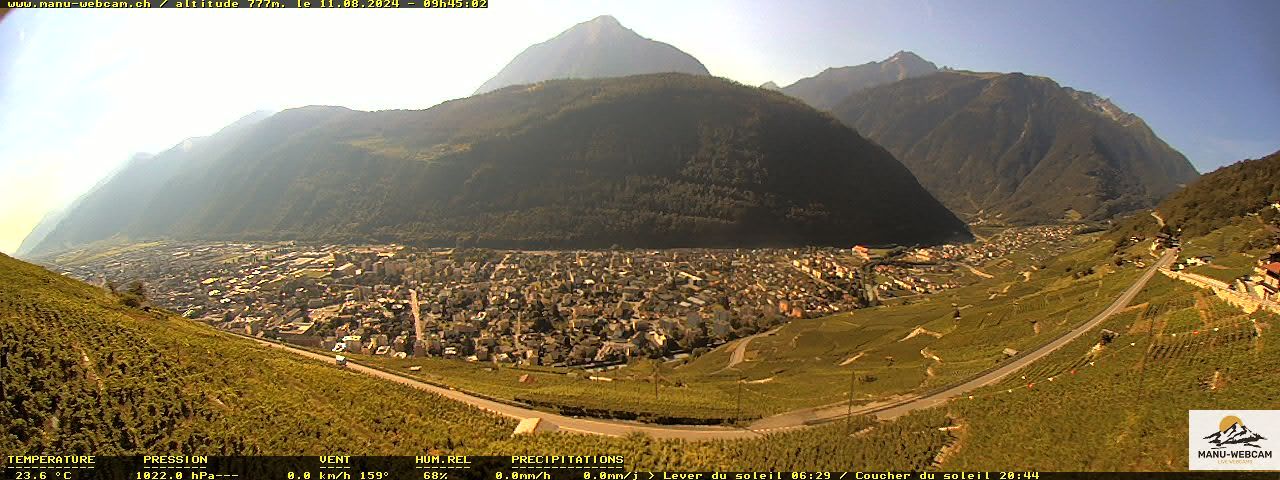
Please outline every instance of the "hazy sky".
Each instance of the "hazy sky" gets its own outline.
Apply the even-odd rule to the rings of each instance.
[[[1016,71],[1049,76],[1065,85],[1094,92],[1143,117],[1161,137],[1188,156],[1201,171],[1280,150],[1280,38],[1274,26],[1280,15],[1279,1],[944,1],[922,0],[745,1],[585,1],[491,0],[488,10],[18,10],[0,21],[0,251],[12,252],[46,212],[69,203],[136,152],[158,152],[188,137],[208,134],[250,112],[316,104],[340,105],[360,109],[427,108],[444,100],[467,96],[523,49],[600,14],[611,14],[643,36],[670,43],[700,59],[713,74],[753,85],[771,80],[784,85],[832,66],[854,65],[885,58],[900,50],[911,50],[941,66],[984,71]]]

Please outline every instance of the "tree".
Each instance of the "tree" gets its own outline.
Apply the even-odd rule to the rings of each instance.
[[[128,288],[128,293],[136,296],[142,299],[146,300],[146,292],[144,283],[139,280],[131,283]]]
[[[145,285],[140,281],[135,281],[130,283],[126,290],[122,295],[121,301],[125,305],[133,308],[137,308],[142,306],[147,302]]]

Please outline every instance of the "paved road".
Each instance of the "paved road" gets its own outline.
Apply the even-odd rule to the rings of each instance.
[[[357,364],[348,360],[346,369],[427,391],[517,420],[539,416],[543,425],[554,426],[555,430],[616,436],[623,436],[633,432],[641,432],[656,438],[677,438],[689,440],[733,439],[757,436],[761,434],[747,429],[715,426],[671,426],[653,425],[631,422],[570,417],[516,406],[473,396],[459,391],[430,384],[412,378]],[[283,350],[323,362],[334,363],[334,357],[275,342],[253,338],[251,339],[269,347]]]
[[[1016,371],[1046,356],[1096,327],[1112,315],[1125,308],[1155,274],[1159,268],[1169,265],[1177,254],[1169,249],[1164,255],[1110,305],[1092,319],[1040,348],[1020,357],[997,369],[945,390],[925,396],[907,396],[869,404],[854,409],[853,414],[873,414],[882,419],[891,419],[916,410],[934,407],[943,404],[949,400],[979,388],[996,383]],[[848,412],[847,404],[834,404],[826,406],[798,410],[760,419],[748,427],[760,431],[784,430],[844,417]]]
[[[965,267],[974,274],[983,278],[989,279],[995,277],[992,275],[982,271],[971,265],[963,263],[960,264]]]
[[[979,388],[996,383],[1016,371],[1046,356],[1098,326],[1112,315],[1126,307],[1156,273],[1158,269],[1172,263],[1176,256],[1176,252],[1170,249],[1133,284],[1110,305],[1090,320],[1051,342],[995,370],[951,388],[931,395],[872,412],[878,417],[884,419],[894,418],[916,410],[935,406]]]
[[[726,366],[713,373],[718,373],[732,368],[745,361],[745,355],[747,348],[752,340],[758,337],[772,335],[782,328],[779,326],[767,331],[754,334],[739,340],[736,345]]]
[[[768,432],[793,429],[842,417],[849,411],[845,403],[799,410],[761,419],[746,428],[711,426],[664,426],[621,421],[569,417],[525,408],[485,399],[454,390],[433,385],[404,376],[364,366],[349,361],[346,369],[431,392],[492,412],[516,419],[536,417],[562,431],[618,436],[639,432],[658,438],[676,438],[690,440],[734,439],[754,437]],[[894,418],[915,410],[935,407],[951,399],[981,387],[995,383],[1017,370],[1040,359],[1089,331],[1126,306],[1142,289],[1159,268],[1173,262],[1176,253],[1170,249],[1114,302],[1092,319],[1046,345],[995,370],[943,391],[925,396],[910,396],[860,407],[854,410],[854,414],[873,414],[882,419]],[[332,357],[279,343],[253,338],[258,342],[269,347],[284,350],[323,362],[334,362]]]

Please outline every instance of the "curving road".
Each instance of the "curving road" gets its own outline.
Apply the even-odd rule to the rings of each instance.
[[[1176,252],[1170,249],[1133,284],[1105,309],[1087,322],[1043,346],[996,369],[973,379],[937,393],[896,405],[878,409],[873,412],[877,417],[884,419],[894,418],[915,410],[933,407],[973,390],[996,383],[1018,370],[1046,356],[1098,326],[1112,315],[1127,307],[1159,269],[1168,265],[1176,258]]]
[[[1022,368],[1048,355],[1096,327],[1112,315],[1126,307],[1145,286],[1158,270],[1172,263],[1177,253],[1170,249],[1109,306],[1090,320],[1039,348],[1013,360],[998,368],[939,392],[923,396],[912,395],[866,405],[853,410],[853,414],[872,414],[882,419],[891,419],[918,410],[934,407],[979,388],[993,384]],[[845,403],[788,412],[759,420],[751,425],[753,429],[763,431],[783,430],[838,419],[847,415],[849,406]]]
[[[763,336],[769,336],[774,334],[783,327],[779,326],[767,331],[754,334],[738,340],[736,345],[726,366],[712,373],[719,373],[732,368],[740,364],[745,361],[745,354],[748,346],[753,339]]]
[[[518,420],[536,417],[541,418],[540,430],[545,429],[614,436],[623,436],[636,432],[644,433],[656,438],[677,438],[691,440],[735,439],[761,435],[748,429],[718,426],[670,426],[621,421],[571,417],[521,407],[478,397],[452,389],[434,385],[408,377],[354,363],[348,359],[346,369],[437,394],[450,399],[466,403],[481,409]],[[250,337],[245,337],[272,348],[283,350],[305,357],[332,364],[335,359],[331,356],[322,354],[288,345]]]
[[[481,398],[407,377],[353,363],[348,360],[346,369],[426,391],[514,419],[540,417],[544,428],[570,432],[617,436],[638,432],[657,438],[674,438],[696,441],[755,437],[770,432],[800,428],[845,417],[849,410],[844,403],[798,410],[760,419],[746,428],[715,426],[667,426],[621,421],[570,417],[521,407]],[[908,396],[863,406],[853,410],[853,414],[873,414],[882,419],[891,419],[919,409],[932,408],[976,389],[993,384],[1016,371],[1046,356],[1096,327],[1112,315],[1126,307],[1159,269],[1171,263],[1177,254],[1168,249],[1163,256],[1109,306],[1090,320],[1043,346],[996,369],[939,392],[923,396]],[[288,345],[255,338],[251,339],[269,347],[288,351],[308,358],[330,363],[334,361],[332,357]]]

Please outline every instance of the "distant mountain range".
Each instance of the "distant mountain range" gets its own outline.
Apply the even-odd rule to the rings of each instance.
[[[496,75],[478,88],[475,93],[480,94],[511,85],[529,84],[552,79],[617,77],[642,74],[672,72],[699,75],[710,75],[704,65],[694,57],[668,44],[648,39],[623,26],[613,16],[602,16],[577,25],[549,40],[529,47],[510,62]]]
[[[145,225],[159,226],[161,222],[154,222],[148,217],[162,211],[176,216],[182,212],[168,211],[179,206],[163,204],[168,200],[185,196],[187,187],[196,188],[200,186],[200,175],[217,159],[221,158],[259,122],[270,116],[270,112],[255,112],[224,128],[213,136],[187,139],[159,155],[137,154],[120,169],[92,188],[57,217],[48,219],[25,239],[17,253],[24,255],[39,251],[51,245],[80,245],[122,234],[126,235]],[[184,179],[191,185],[169,182],[181,173],[193,178]]]
[[[493,246],[646,246],[883,243],[929,243],[968,234],[951,213],[937,211],[935,198],[970,221],[1023,224],[1082,219],[1099,220],[1149,207],[1199,175],[1185,158],[1158,138],[1140,118],[1093,94],[1064,87],[1045,77],[946,70],[906,50],[878,62],[830,69],[782,88],[770,81],[755,89],[711,78],[702,63],[675,47],[639,36],[607,15],[577,25],[521,53],[471,98],[447,102],[425,111],[356,112],[337,107],[307,107],[272,116],[253,115],[211,137],[193,139],[154,157],[137,158],[62,214],[48,217],[21,246],[24,253],[54,250],[110,238],[274,238],[375,239],[442,244],[470,238]],[[784,117],[816,128],[813,135],[773,121]],[[829,112],[855,132],[774,91]],[[896,208],[918,213],[919,217],[883,214]],[[604,80],[539,83],[568,77]]]
[[[48,211],[24,238],[15,252],[15,256],[25,256],[41,244],[48,235],[54,230],[64,217],[69,208]]]
[[[1040,223],[1083,218],[1097,220],[1149,207],[1199,175],[1187,159],[1156,136],[1142,120],[1095,95],[1061,86],[1049,78],[1015,74],[944,71],[857,91],[832,108],[833,115],[895,154],[933,194],[954,211],[971,218],[990,218],[1012,223]]]
[[[298,239],[336,241],[383,241],[453,246],[459,241],[494,247],[714,246],[900,244],[933,243],[970,238],[963,223],[925,191],[907,169],[886,152],[836,120],[784,95],[705,76],[659,74],[599,80],[558,80],[451,101],[423,111],[358,112],[338,107],[309,107],[285,111],[265,119],[251,118],[208,138],[196,139],[150,158],[136,160],[80,202],[34,251],[47,252],[109,238],[252,239]]]
[[[784,93],[800,99],[820,110],[829,110],[850,95],[861,90],[898,81],[932,74],[938,71],[936,65],[911,52],[901,51],[885,60],[854,66],[829,68],[815,76],[801,79],[781,89]],[[768,83],[761,88],[769,88]]]

